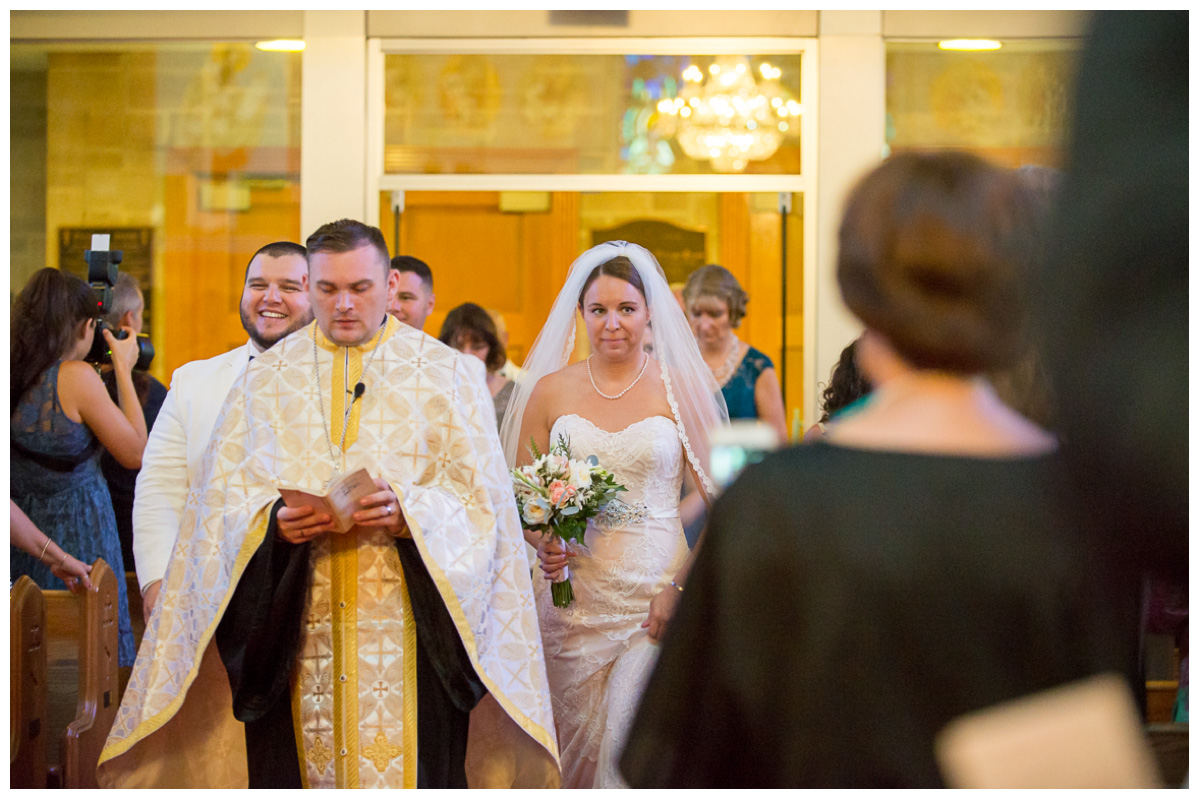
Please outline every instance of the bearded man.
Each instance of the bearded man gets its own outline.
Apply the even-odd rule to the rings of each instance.
[[[247,364],[282,339],[314,321],[308,297],[306,248],[299,244],[282,240],[261,247],[247,264],[239,309],[242,326],[249,338],[245,344],[213,358],[190,362],[177,369],[150,433],[136,481],[132,512],[134,562],[143,597],[144,614],[148,616],[155,603],[179,527],[189,490],[198,477],[200,463],[226,395]]]

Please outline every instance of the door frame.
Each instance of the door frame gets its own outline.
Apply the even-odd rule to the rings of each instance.
[[[474,39],[374,38],[367,39],[367,96],[365,208],[368,221],[380,218],[380,191],[712,192],[769,193],[789,194],[803,214],[802,313],[802,397],[785,406],[789,410],[800,406],[805,426],[816,420],[817,399],[816,380],[817,174],[819,39],[812,37],[499,38]],[[451,174],[388,174],[384,173],[385,55],[394,53],[419,54],[625,55],[633,53],[651,55],[724,55],[795,54],[801,57],[801,94],[804,110],[801,116],[801,175],[715,175]],[[792,323],[785,317],[782,341],[786,349]]]

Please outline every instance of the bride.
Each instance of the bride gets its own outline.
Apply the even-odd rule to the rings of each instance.
[[[589,522],[584,546],[574,553],[527,530],[526,540],[537,549],[541,567],[534,580],[559,744],[564,788],[623,787],[616,767],[625,736],[657,654],[657,644],[685,586],[690,557],[679,516],[679,500],[685,472],[706,498],[714,491],[707,474],[709,430],[728,421],[720,390],[704,363],[685,318],[653,256],[640,245],[611,241],[586,251],[576,261],[524,366],[525,373],[510,402],[501,436],[510,467],[530,463],[530,437],[542,453],[561,435],[568,436],[575,459],[595,454],[628,490],[619,498],[629,505],[618,514],[605,514]],[[553,606],[548,582],[563,579],[567,561],[576,601],[565,610]],[[567,366],[574,344],[576,309],[582,314],[591,349],[589,359]],[[656,359],[643,352],[643,337],[653,321]]]

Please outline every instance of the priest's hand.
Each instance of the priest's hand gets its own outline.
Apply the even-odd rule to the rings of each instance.
[[[334,530],[331,516],[325,513],[314,513],[312,507],[308,506],[288,507],[283,505],[277,513],[277,537],[282,540],[291,544],[300,544],[311,540],[324,533]]]
[[[376,478],[374,482],[380,491],[367,495],[360,499],[363,510],[353,513],[353,518],[358,526],[381,528],[394,537],[411,538],[411,533],[401,510],[398,498],[388,483],[382,479]]]

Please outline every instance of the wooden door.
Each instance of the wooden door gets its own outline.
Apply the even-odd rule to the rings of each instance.
[[[509,359],[521,365],[540,329],[576,255],[579,208],[578,193],[550,192],[543,211],[507,211],[500,192],[407,192],[401,220],[399,249],[393,241],[394,219],[386,192],[381,199],[381,226],[394,253],[415,256],[428,264],[434,276],[435,309],[425,323],[424,332],[437,337],[448,311],[468,301],[501,312],[509,332]]]

